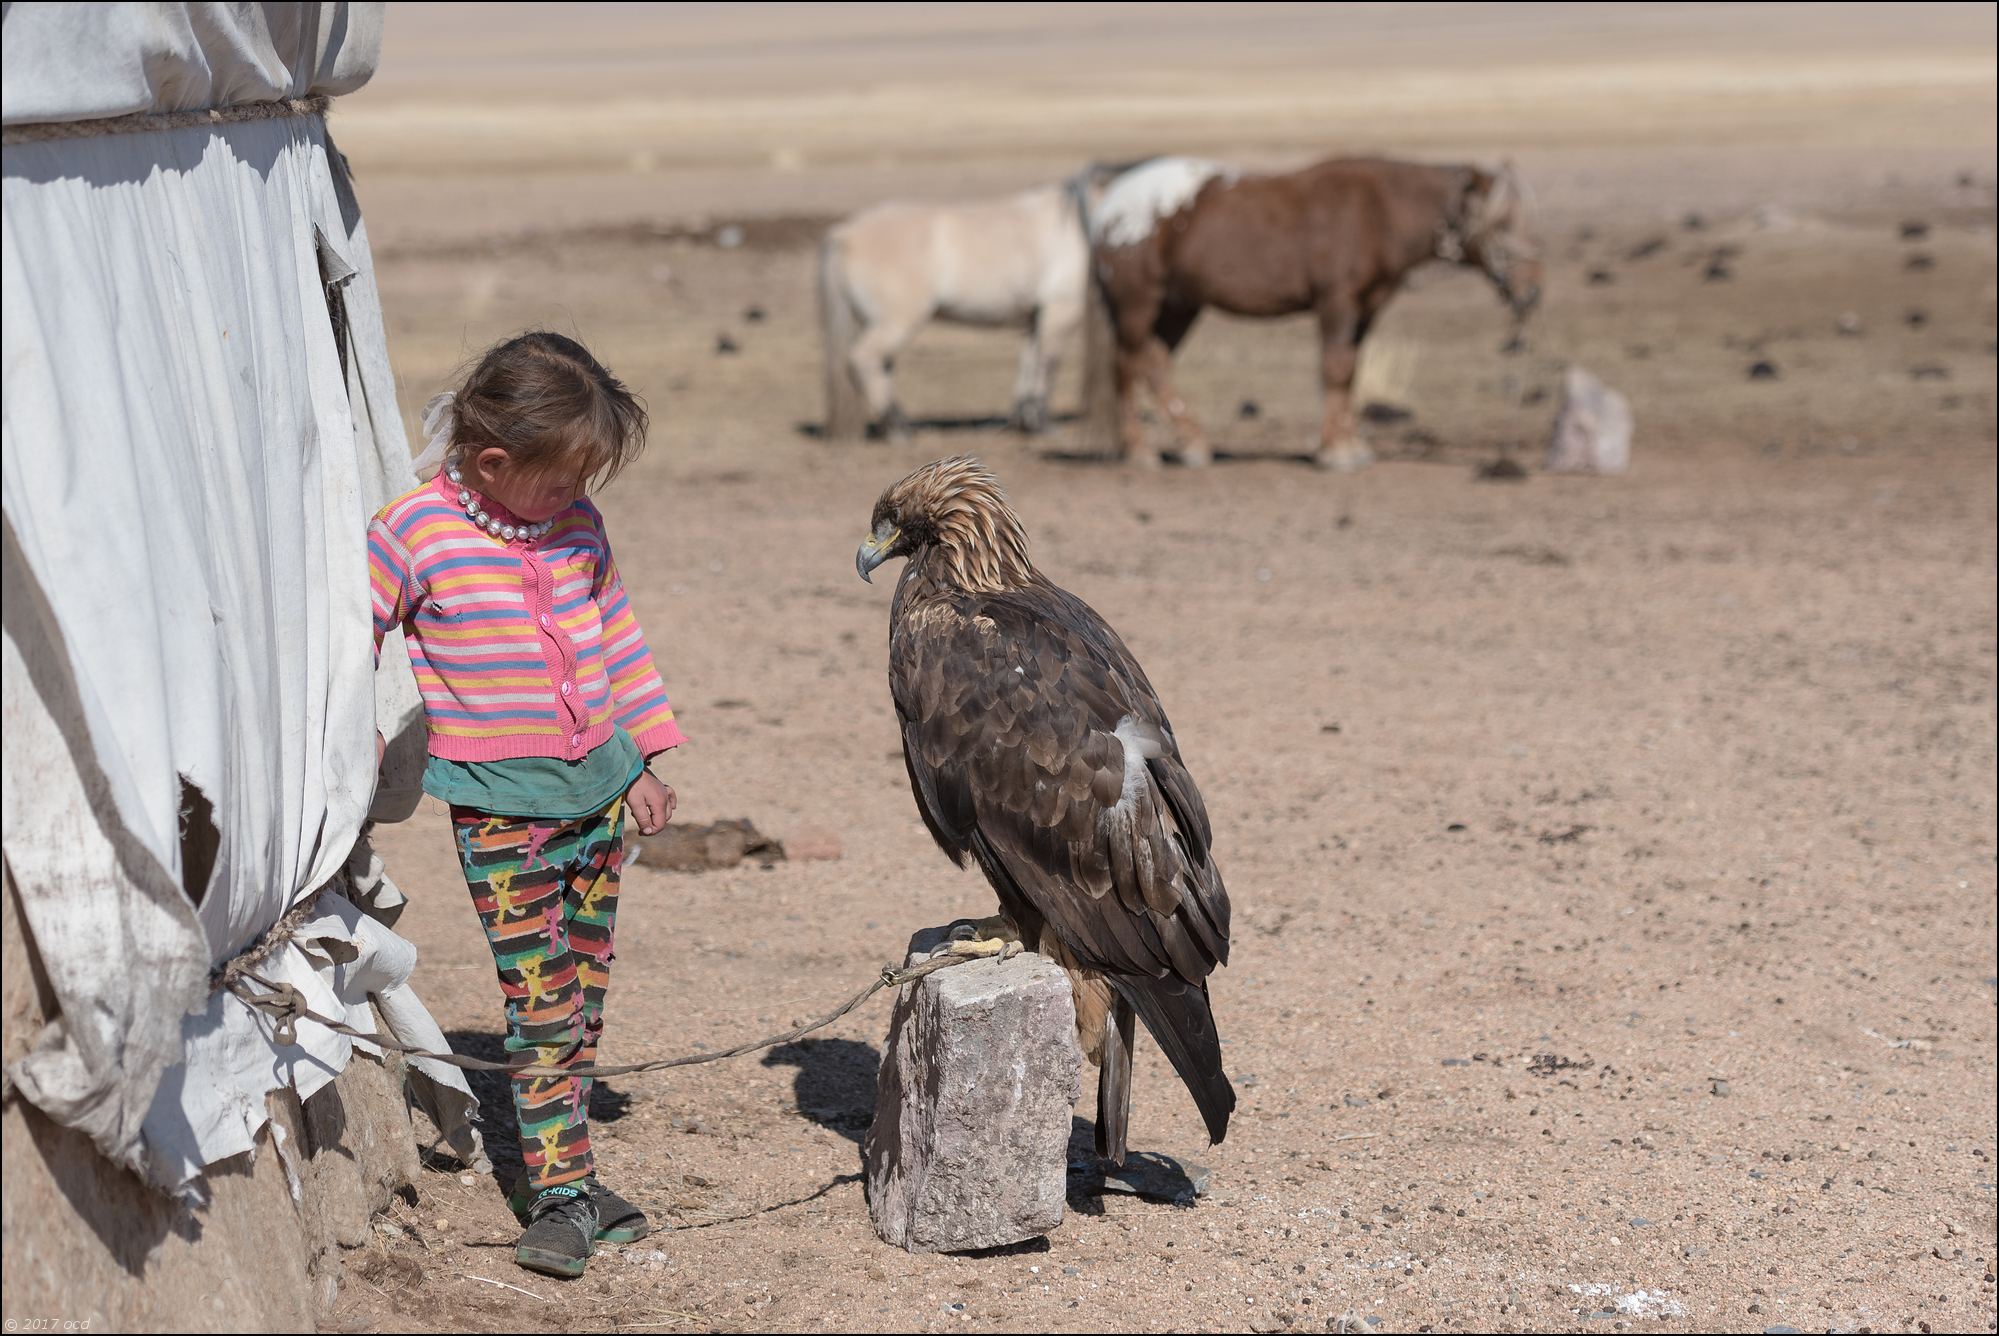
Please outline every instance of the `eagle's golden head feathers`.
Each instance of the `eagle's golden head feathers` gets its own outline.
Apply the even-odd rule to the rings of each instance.
[[[1024,587],[1034,578],[1023,527],[994,476],[975,457],[957,456],[928,463],[885,490],[875,504],[868,536],[857,553],[857,570],[867,580],[873,568],[891,557],[935,554],[935,576],[969,592],[991,593]]]

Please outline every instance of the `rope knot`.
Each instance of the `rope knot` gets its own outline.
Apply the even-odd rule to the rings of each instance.
[[[273,1022],[275,1041],[282,1046],[292,1046],[296,1041],[297,1024],[309,1014],[303,994],[289,982],[275,983],[245,971],[246,976],[266,991],[259,993],[251,992],[244,985],[243,979],[239,978],[230,985],[230,990],[252,1008],[262,1013]]]

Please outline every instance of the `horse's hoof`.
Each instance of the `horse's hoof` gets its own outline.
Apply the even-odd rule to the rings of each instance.
[[[1182,450],[1177,459],[1184,468],[1205,468],[1213,462],[1212,452],[1206,446]]]
[[[1037,435],[1045,433],[1049,426],[1049,414],[1045,401],[1038,399],[1029,399],[1017,403],[1009,421],[1014,430],[1024,434]]]
[[[1362,446],[1342,446],[1322,451],[1313,456],[1313,463],[1322,470],[1346,473],[1357,472],[1369,466],[1375,459],[1373,452]]]
[[[883,441],[892,445],[904,445],[909,443],[911,436],[909,421],[899,406],[893,406],[879,419],[868,426],[867,436],[870,441]]]

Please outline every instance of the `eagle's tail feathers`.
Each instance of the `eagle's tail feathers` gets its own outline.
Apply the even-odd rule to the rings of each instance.
[[[1177,978],[1160,979],[1123,976],[1110,978],[1115,990],[1134,1007],[1190,1092],[1204,1120],[1212,1142],[1222,1142],[1237,1098],[1222,1067],[1219,1038],[1205,984],[1191,985]]]
[[[1135,1035],[1135,1015],[1129,1002],[1120,995],[1116,998],[1103,1035],[1095,1134],[1097,1155],[1121,1167],[1125,1160],[1130,1106],[1133,1046]]]

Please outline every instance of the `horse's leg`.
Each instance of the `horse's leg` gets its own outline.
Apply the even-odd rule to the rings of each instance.
[[[1064,298],[1041,304],[1035,320],[1032,344],[1022,363],[1023,389],[1027,378],[1028,356],[1032,356],[1036,364],[1035,380],[1027,396],[1017,400],[1017,410],[1024,430],[1038,433],[1046,430],[1049,422],[1048,403],[1052,393],[1063,354],[1080,332],[1085,313],[1082,302]]]
[[[1010,424],[1017,430],[1027,434],[1038,434],[1046,430],[1048,418],[1046,400],[1047,373],[1045,328],[1045,311],[1038,311],[1030,323],[1028,337],[1022,349],[1016,381]]]
[[[1127,289],[1113,305],[1114,380],[1117,410],[1117,434],[1120,459],[1149,469],[1159,465],[1158,453],[1148,443],[1139,404],[1138,383],[1148,377],[1148,365],[1159,309],[1157,293],[1135,284],[1127,284]]]
[[[1374,456],[1358,438],[1352,407],[1352,384],[1357,364],[1360,323],[1352,309],[1342,304],[1328,304],[1320,309],[1323,408],[1320,442],[1312,461],[1320,467],[1340,471],[1357,471],[1372,462]]]
[[[1199,312],[1199,307],[1169,307],[1161,311],[1146,349],[1145,370],[1155,397],[1170,419],[1180,447],[1179,460],[1187,467],[1203,467],[1211,462],[1212,455],[1199,423],[1178,392],[1171,375],[1172,355],[1185,336]]]
[[[1118,442],[1120,459],[1149,468],[1156,468],[1159,463],[1158,454],[1147,444],[1138,402],[1138,383],[1143,374],[1146,346],[1129,347],[1121,339],[1114,353],[1114,372],[1118,419]]]
[[[867,400],[870,424],[869,435],[900,443],[909,439],[908,423],[894,399],[891,371],[895,354],[914,331],[915,322],[883,320],[871,325],[854,343],[849,356],[856,377]]]

